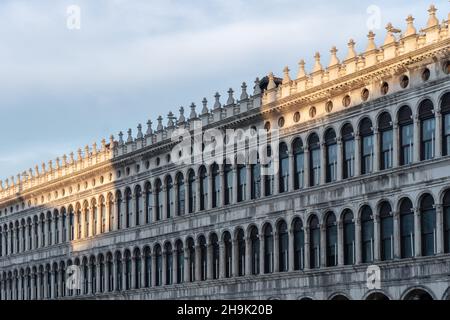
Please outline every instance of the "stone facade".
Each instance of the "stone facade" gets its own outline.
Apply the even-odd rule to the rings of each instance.
[[[238,100],[229,89],[227,103],[223,106],[217,93],[213,108],[209,109],[204,98],[202,112],[197,114],[193,103],[189,117],[185,117],[183,108],[178,119],[170,112],[167,125],[163,126],[161,116],[155,131],[150,120],[145,134],[139,124],[135,138],[130,128],[125,142],[121,132],[118,140],[103,141],[99,150],[96,145],[48,163],[0,183],[0,295],[1,299],[276,299],[448,299],[450,295],[450,79],[449,31],[448,19],[439,24],[435,7],[430,7],[428,25],[420,33],[415,30],[412,17],[408,17],[406,30],[399,38],[389,24],[384,44],[377,49],[371,32],[366,52],[357,55],[351,39],[345,60],[340,62],[333,47],[329,66],[324,69],[317,54],[312,74],[306,74],[302,60],[296,79],[292,80],[286,67],[282,79],[270,75],[255,82],[253,94],[248,94],[245,82]],[[179,128],[194,132],[195,123],[201,123],[202,129],[278,129],[281,138],[275,147],[277,174],[260,176],[261,164],[176,164],[173,150],[178,140],[170,139]],[[379,268],[381,285],[372,288],[367,270],[375,266]]]

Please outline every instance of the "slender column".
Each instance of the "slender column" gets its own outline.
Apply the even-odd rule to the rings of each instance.
[[[185,209],[184,214],[188,214],[189,212],[189,185],[188,178],[186,175],[185,180]],[[195,186],[195,183],[194,184]]]
[[[379,138],[380,134],[377,126],[374,129],[374,135],[373,152],[374,156],[373,163],[373,172],[378,172],[380,168],[380,136]]]
[[[232,260],[230,272],[231,273],[231,277],[237,277],[239,274],[239,258],[238,241],[235,239],[233,239],[231,243],[232,243],[232,250],[231,257]],[[245,273],[245,268],[244,270],[244,275]],[[228,261],[225,262],[228,263]]]
[[[189,248],[186,246],[184,249],[184,280],[185,282],[189,282],[190,278],[190,255]]]
[[[252,187],[251,178],[251,165],[249,162],[246,166],[246,191],[245,189],[246,195],[246,200],[250,200],[251,198],[251,191]]]
[[[380,228],[380,219],[378,214],[375,214],[374,217],[374,261],[379,261],[380,259],[380,253],[381,255],[380,248],[381,239]]]
[[[44,291],[44,296],[40,299],[46,300],[48,296],[48,285],[47,287],[48,280],[48,275],[49,273],[45,271],[44,272],[43,281],[44,281],[43,285]]]
[[[156,286],[156,276],[157,272],[156,263],[155,255],[153,252],[151,255],[152,258],[151,259],[152,266],[151,269],[152,269],[151,276],[151,286]]]
[[[289,177],[288,190],[290,191],[294,191],[294,177],[295,179],[294,169],[295,165],[294,164],[294,157],[292,153],[292,151],[290,151],[289,154],[289,160],[288,158],[289,164]]]
[[[168,285],[167,278],[167,268],[168,258],[166,250],[165,249],[162,253],[162,281],[161,281],[163,285]]]
[[[338,265],[340,266],[344,265],[344,229],[342,221],[339,221],[337,225],[337,231],[338,251]]]
[[[229,202],[234,204],[237,203],[238,195],[238,181],[237,170],[237,166],[236,162],[233,166],[232,173],[233,171],[233,185],[232,200],[233,201]]]
[[[219,278],[223,279],[226,275],[226,267],[227,263],[225,245],[222,241],[219,245]]]
[[[136,194],[133,194],[131,198],[131,203],[129,215],[129,226],[132,227],[136,226],[136,216],[138,215],[136,203]]]
[[[436,213],[436,247],[435,249],[437,254],[441,254],[444,253],[444,232],[443,227],[444,223],[443,210],[443,205],[441,204],[437,204],[435,205]]]
[[[22,289],[23,281],[23,277],[20,275],[18,275],[18,277],[16,281],[18,281],[18,290],[17,299],[19,300],[23,300],[24,298]]]
[[[265,272],[264,265],[265,257],[265,253],[264,249],[265,245],[265,239],[263,235],[258,235],[259,239],[260,249],[260,262],[259,260],[260,266],[260,274],[264,274]]]
[[[418,257],[422,255],[421,248],[421,213],[419,208],[414,208],[414,226],[415,232],[414,239],[415,237],[414,246],[415,244],[414,252],[414,256]]]
[[[194,183],[196,190],[196,203],[194,212],[196,212],[200,211],[200,204],[201,192],[200,194],[201,187],[200,189],[201,180],[199,176],[197,176],[197,177],[194,182]]]
[[[265,181],[267,177],[268,178],[270,177],[266,175],[261,175],[261,198],[265,197],[266,195],[266,185]]]
[[[93,269],[92,263],[91,265],[88,261],[88,293],[86,294],[91,295],[93,292],[93,285],[92,281],[93,271],[92,269]]]
[[[73,222],[74,226],[74,240],[78,240],[78,216],[77,212],[74,212],[74,218]],[[33,238],[33,235],[32,236]]]
[[[399,166],[399,137],[400,139],[398,123],[396,121],[393,126],[393,166],[394,168]]]
[[[146,204],[147,206],[145,199],[145,191],[144,193],[145,188],[141,188],[141,194],[139,200],[139,212],[136,212],[136,215],[139,215],[139,223],[140,225],[144,225],[145,224],[145,220]]]
[[[110,287],[109,279],[110,277],[108,263],[109,265],[109,261],[106,259],[105,258],[104,271],[104,292],[112,291]]]
[[[251,269],[252,263],[252,259],[251,240],[249,236],[245,238],[245,275],[247,275],[247,276],[252,274]],[[235,276],[237,273],[236,271]],[[237,267],[236,270],[237,272]]]
[[[126,283],[127,279],[126,272],[126,265],[124,264],[126,264],[125,260],[126,262],[124,255],[123,258],[121,262],[122,266],[122,290],[125,291],[126,289]]]
[[[106,201],[105,204],[105,232],[108,232],[110,229],[110,210],[111,210],[110,206],[110,202],[108,201]]]
[[[55,274],[53,269],[50,273],[51,280],[50,278],[51,286],[50,295],[51,299],[55,299]]]
[[[118,291],[119,285],[117,276],[118,270],[118,264],[117,260],[113,257],[113,276],[112,291]]]
[[[355,254],[355,262],[356,264],[360,264],[361,262],[361,219],[358,217],[359,218],[355,219],[356,223],[355,224]]]
[[[327,254],[326,256],[327,249],[326,244],[327,246],[326,239],[326,226],[324,221],[320,226],[320,261],[320,266],[322,267],[326,267],[327,263]]]
[[[58,234],[59,235],[55,235],[55,243],[62,243],[63,241],[64,230],[63,227],[63,220],[65,217],[66,221],[66,229],[67,227],[67,214],[65,215],[63,215],[61,211],[60,214],[58,221]],[[56,232],[54,233],[56,234]]]
[[[178,279],[178,252],[175,246],[175,250],[173,250],[173,263],[172,265],[173,283],[177,284],[180,280],[181,283],[181,279]]]
[[[307,145],[305,145],[304,152],[304,187],[309,187],[311,186],[310,179],[310,155],[309,146]]]
[[[201,249],[199,245],[196,245],[195,248],[195,260],[196,258],[195,265],[195,279],[196,281],[200,281],[201,279]]]
[[[92,293],[99,293],[101,288],[101,281],[102,281],[100,272],[101,266],[100,262],[98,262],[96,266],[96,286],[95,284],[96,290]]]
[[[401,256],[400,243],[400,215],[398,211],[394,211],[393,213],[392,211],[393,219],[393,231],[394,245],[393,243],[394,249],[394,258],[398,260]]]
[[[277,167],[275,171],[275,172],[271,173],[275,176],[273,178],[274,183],[273,188],[273,195],[275,195],[279,194],[279,190],[280,190],[279,186],[280,182],[280,164],[279,159],[274,159],[272,163],[275,169],[275,167]],[[278,146],[277,147],[278,149]]]
[[[435,112],[435,142],[434,140],[435,148],[435,158],[438,158],[442,156],[442,114],[440,110],[439,110]]]
[[[294,249],[294,232],[293,228],[289,228],[288,235],[288,271],[294,271],[294,254],[295,256]]]
[[[339,137],[337,139],[337,162],[336,175],[337,181],[339,181],[343,179],[343,146],[342,139],[343,138]]]
[[[0,235],[1,236],[1,240],[0,240],[2,243],[2,253],[1,251],[2,256],[6,256],[6,238],[7,234],[6,232],[2,232]]]
[[[33,273],[32,275],[31,273],[31,295],[30,300],[35,300],[36,298],[36,294],[35,290],[36,284],[36,280]],[[5,295],[3,294],[2,296],[4,297]]]
[[[305,241],[304,244],[304,269],[306,270],[310,269],[310,231],[309,226],[305,225],[304,230]]]
[[[279,236],[278,231],[275,231],[274,234],[274,241],[273,260],[274,266],[273,270],[274,272],[278,272],[280,271],[279,256]]]
[[[142,252],[141,255],[141,275],[139,279],[140,283],[140,288],[144,288],[145,286],[146,268],[146,258],[144,252]],[[151,279],[149,279],[149,282],[151,282]]]
[[[208,177],[207,176],[208,182],[208,193],[209,199],[207,206],[205,203],[205,207],[208,209],[212,209],[213,203],[212,198],[213,200],[213,196],[215,193],[215,187],[213,184],[213,179],[212,168],[210,168],[210,171]],[[219,199],[216,199],[216,206],[219,206]]]
[[[326,173],[327,163],[326,144],[323,142],[322,141],[320,152],[321,152],[320,167],[320,183],[321,185],[325,184],[326,180]]]
[[[420,121],[418,116],[417,114],[414,118],[414,128],[413,137],[414,141],[413,152],[413,158],[414,156],[413,162],[419,162],[420,160]]]
[[[136,275],[136,258],[133,256],[131,259],[131,287],[132,289],[136,289],[137,288]]]
[[[213,254],[213,246],[212,244],[208,244],[207,247],[207,279],[213,279],[213,269],[215,266],[214,267]]]
[[[96,235],[100,235],[101,233],[101,228],[103,223],[102,218],[102,211],[103,209],[102,204],[98,204],[95,208],[96,210],[96,218],[97,222],[96,231]]]
[[[178,191],[178,183],[176,179],[175,178],[173,185],[174,196],[174,200],[173,213],[172,213],[174,217],[176,217],[180,215],[178,205],[179,192]]]
[[[88,233],[86,223],[86,211],[83,207],[83,209],[81,209],[81,216],[80,220],[81,224],[81,238],[86,238],[88,237]]]
[[[161,217],[162,220],[166,220],[167,218],[167,209],[168,197],[167,186],[164,184],[162,188],[163,196],[162,210]]]
[[[117,221],[118,227],[119,225],[119,219],[120,221],[120,228],[123,229],[125,228],[125,221],[126,207],[125,194],[126,193],[122,192],[123,196],[122,200],[120,202],[120,214],[118,211]],[[120,215],[120,219],[119,217]]]
[[[361,175],[361,138],[358,132],[355,135],[355,176],[357,176]]]
[[[152,216],[153,222],[156,222],[157,220],[157,210],[159,210],[157,203],[158,199],[157,192],[153,192],[151,195],[152,198],[153,196],[152,207]],[[162,213],[160,211],[160,218]],[[162,192],[161,190],[160,192]]]

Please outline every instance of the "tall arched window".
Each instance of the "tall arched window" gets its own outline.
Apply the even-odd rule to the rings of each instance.
[[[200,270],[200,274],[201,278],[199,279],[204,282],[207,278],[207,265],[208,261],[207,260],[207,245],[206,240],[204,236],[200,236],[199,239],[200,260],[200,265],[201,263]]]
[[[331,212],[327,215],[326,222],[326,258],[327,266],[336,266],[338,262],[338,258],[337,231],[337,226],[335,214]]]
[[[342,138],[343,154],[342,153],[343,159],[343,178],[345,179],[353,177],[355,173],[355,144],[353,127],[350,123],[346,123],[343,127],[341,131]]]
[[[282,221],[281,221],[278,226],[278,250],[279,250],[278,254],[279,260],[279,271],[282,272],[288,271],[289,261],[289,238],[288,233],[287,226],[286,222]]]
[[[413,121],[411,109],[407,106],[404,106],[399,109],[398,114],[398,120],[400,139],[400,165],[407,165],[413,162],[413,149],[414,141],[413,130],[414,132],[413,125]]]
[[[272,273],[274,270],[274,256],[273,252],[274,248],[273,244],[273,230],[271,225],[267,224],[264,228],[264,273]]]
[[[279,191],[280,193],[289,191],[288,190],[289,170],[289,151],[287,146],[286,143],[282,142],[279,146],[279,173],[278,171],[279,177]]]
[[[265,160],[264,161],[263,167],[267,174],[268,173],[272,173],[263,175],[263,178],[265,186],[265,196],[269,196],[273,194],[274,188],[274,175],[272,170],[270,169],[273,169],[274,163],[272,160],[272,150],[270,145],[268,145],[266,149],[266,155],[264,155]]]
[[[380,151],[380,169],[383,170],[393,167],[393,129],[392,120],[390,114],[384,111],[380,116],[378,122],[378,126],[380,138],[379,153]]]
[[[227,205],[232,203],[233,187],[233,175],[232,166],[229,164],[224,164],[224,189],[225,195],[224,199],[225,203],[223,204]]]
[[[302,140],[300,138],[296,138],[293,142],[292,146],[294,159],[294,189],[298,189],[303,188],[304,184],[304,153]]]
[[[163,203],[164,199],[163,200],[162,184],[160,179],[157,179],[154,186],[155,188],[155,212],[155,217],[156,221],[157,221],[161,220],[162,216],[163,207]]]
[[[195,184],[195,172],[192,170],[190,170],[188,176],[188,190],[189,202],[188,207],[189,213],[193,213],[195,210],[196,195]]]
[[[200,210],[205,210],[207,205],[208,197],[208,182],[206,168],[202,166],[200,169],[199,173],[200,193]]]
[[[173,284],[173,256],[172,245],[168,242],[167,242],[164,247],[166,262],[165,260],[165,265],[166,271],[165,269],[166,277],[165,282],[168,286],[169,285]]]
[[[210,241],[212,253],[211,257],[213,261],[209,262],[212,263],[212,278],[214,279],[218,279],[219,275],[219,255],[220,257],[219,249],[219,243],[217,235],[214,232],[210,237]]]
[[[155,286],[161,286],[162,284],[162,250],[160,245],[158,243],[154,248],[155,268],[156,268],[155,273]]]
[[[247,183],[246,174],[246,166],[242,164],[238,164],[237,167],[238,190],[237,195],[237,202],[245,201],[246,199],[246,187]]]
[[[151,284],[152,278],[152,260],[151,251],[149,247],[145,247],[144,250],[144,261],[145,267],[144,265],[145,271],[144,279],[145,287],[151,287],[152,283]]]
[[[393,220],[391,207],[388,202],[383,202],[380,206],[379,217],[380,215],[381,249],[381,260],[385,261],[388,260],[392,260],[394,256],[394,252],[393,229]]]
[[[128,187],[125,192],[125,227],[128,228],[130,227],[132,212],[132,203],[131,205],[132,197],[132,193],[130,189]]]
[[[167,176],[166,179],[166,216],[167,218],[171,218],[173,214],[174,208],[174,198],[173,181],[171,177],[172,176]]]
[[[147,224],[151,222],[152,220],[153,201],[153,197],[151,189],[151,186],[149,182],[148,181],[145,185],[145,223]]]
[[[310,239],[310,267],[313,268],[319,268],[320,266],[320,229],[318,217],[314,216],[310,219],[309,225]]]
[[[326,131],[325,135],[326,155],[326,182],[331,182],[336,181],[337,177],[337,143],[336,134],[334,130],[330,128]]]
[[[177,175],[177,193],[178,197],[177,202],[177,207],[178,215],[180,215],[180,216],[185,214],[185,187],[184,178],[182,174],[181,173]]]
[[[177,283],[179,284],[184,282],[184,251],[183,244],[181,240],[178,240],[176,243],[175,248],[176,246],[177,266]]]
[[[302,221],[300,218],[296,218],[293,224],[294,242],[294,269],[297,270],[303,270],[304,268],[304,231]]]
[[[238,261],[238,276],[243,276],[245,273],[245,268],[246,264],[245,260],[246,254],[251,254],[246,252],[246,247],[244,231],[240,228],[237,233],[237,241],[238,257],[237,255]]]
[[[320,184],[321,153],[320,148],[320,142],[319,138],[317,134],[313,133],[314,134],[311,134],[308,140],[309,149],[310,155],[310,186],[315,186]]]
[[[435,119],[433,103],[427,99],[420,103],[419,108],[419,114],[421,134],[421,146],[420,150],[421,160],[427,160],[435,158]]]
[[[361,239],[362,249],[362,262],[365,263],[372,262],[374,259],[374,224],[372,211],[369,206],[364,206],[361,211]]]
[[[442,129],[443,133],[442,134],[443,138],[442,143],[442,151],[444,156],[446,156],[450,155],[450,93],[446,93],[443,97],[441,101],[441,106],[440,106],[442,117]]]
[[[373,170],[374,147],[373,144],[373,132],[372,123],[369,118],[366,118],[361,121],[359,132],[361,139],[361,174],[367,174],[372,172]]]
[[[449,254],[450,250],[450,190],[447,190],[444,196],[443,201],[443,218],[444,226],[443,224],[444,240],[444,252]]]
[[[135,225],[138,226],[140,225],[140,213],[142,209],[141,206],[142,196],[142,192],[140,184],[135,187],[135,210]]]
[[[232,241],[231,236],[229,232],[225,232],[223,235],[223,239],[225,254],[225,259],[224,263],[225,265],[225,277],[229,278],[232,274],[232,262],[233,264],[232,257]]]
[[[436,254],[436,245],[437,241],[436,232],[436,212],[434,204],[434,198],[429,194],[427,194],[422,197],[420,205],[421,221],[421,242],[422,256],[428,256]]]
[[[344,248],[344,265],[350,265],[355,264],[355,255],[356,251],[355,244],[355,227],[354,216],[352,210],[347,209],[342,214],[343,218]]]
[[[256,227],[252,227],[250,231],[251,251],[251,262],[252,266],[251,270],[253,275],[256,275],[260,273],[260,266],[259,268],[260,262],[259,264],[260,256],[260,246],[259,239],[258,230]]]
[[[212,198],[212,208],[216,208],[218,205],[220,201],[220,192],[221,186],[220,179],[219,166],[215,163],[214,163],[211,168],[212,180],[213,191]]]
[[[409,258],[415,256],[414,241],[414,227],[415,229],[414,222],[414,214],[412,204],[409,199],[405,198],[406,199],[401,200],[400,209],[400,222],[401,258]]]

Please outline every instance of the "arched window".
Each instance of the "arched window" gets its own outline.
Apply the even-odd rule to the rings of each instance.
[[[245,274],[245,269],[246,263],[245,259],[246,255],[246,246],[244,232],[242,229],[239,229],[237,233],[237,244],[238,256],[237,254],[238,262],[238,270],[237,275],[240,276],[244,276]]]
[[[131,254],[129,250],[125,251],[124,259],[124,263],[125,281],[125,290],[130,290],[131,288],[131,279],[132,281],[131,275],[132,271],[131,264]]]
[[[444,196],[443,201],[443,210],[444,218],[443,216],[444,228],[444,252],[449,254],[450,250],[450,190],[447,190]]]
[[[184,282],[184,250],[182,241],[178,240],[176,243],[175,248],[176,246],[177,266],[177,281],[175,281],[179,284]]]
[[[379,120],[378,126],[380,137],[380,144],[379,148],[380,156],[380,169],[383,170],[393,167],[393,129],[392,120],[390,114],[385,112],[380,115]]]
[[[189,238],[187,241],[188,252],[189,256],[188,255],[189,262],[189,266],[188,264],[189,270],[189,277],[188,281],[191,282],[195,281],[195,270],[196,266],[195,255],[195,247],[194,242],[192,238]]]
[[[370,119],[366,118],[361,121],[359,132],[361,139],[361,174],[367,174],[373,172],[373,158],[374,154],[373,141],[373,132],[372,123]]]
[[[256,275],[260,273],[259,261],[260,259],[260,247],[258,231],[256,227],[252,227],[250,231],[251,251],[251,270],[253,275]]]
[[[421,134],[421,146],[420,150],[421,160],[427,160],[435,158],[435,120],[433,103],[427,99],[420,103],[419,108],[419,114]]]
[[[411,109],[407,106],[404,106],[399,109],[398,114],[398,120],[400,139],[400,165],[407,165],[413,162],[413,151],[414,139],[413,130],[414,132],[413,125],[413,121]]]
[[[278,245],[279,253],[278,251],[279,263],[279,271],[282,272],[288,271],[289,263],[289,252],[288,254],[289,246],[289,238],[288,234],[287,225],[284,221],[281,221],[278,226]]]
[[[165,281],[167,285],[169,285],[173,284],[173,257],[172,246],[170,243],[166,243],[164,248],[166,261],[165,262],[165,269],[166,277]]]
[[[337,143],[336,134],[334,130],[330,128],[326,131],[325,135],[326,155],[326,182],[331,182],[336,181],[337,177]]]
[[[155,217],[156,221],[160,221],[161,219],[163,208],[163,204],[164,198],[163,200],[162,184],[160,179],[157,179],[155,183],[155,203]]]
[[[310,267],[313,268],[319,268],[320,266],[320,229],[318,217],[314,216],[310,219],[309,225],[310,239]]]
[[[233,264],[232,255],[232,241],[231,236],[229,232],[225,232],[223,236],[223,240],[225,253],[225,277],[228,278],[232,276],[232,262]]]
[[[225,195],[224,199],[225,203],[223,204],[227,205],[232,203],[233,187],[233,177],[232,166],[229,164],[225,164],[224,167],[224,189]]]
[[[369,206],[364,206],[361,211],[361,233],[362,255],[362,262],[365,263],[372,262],[374,259],[374,224],[372,211]]]
[[[272,157],[272,150],[270,145],[268,145],[266,149],[266,155],[264,155],[264,163],[263,168],[266,172],[267,173],[272,173],[263,175],[264,182],[265,186],[265,196],[269,196],[273,194],[274,188],[274,179],[273,168],[274,164],[271,157]]]
[[[221,186],[220,179],[219,166],[215,163],[214,163],[211,168],[212,178],[213,191],[212,198],[212,208],[216,208],[219,204],[220,200],[220,192]]]
[[[237,200],[238,202],[245,201],[246,199],[246,186],[247,182],[246,175],[246,166],[242,164],[238,164],[237,167],[238,190],[237,195]]]
[[[450,155],[450,93],[446,93],[443,97],[441,103],[440,110],[441,108],[442,120],[442,128],[443,132],[442,149],[443,155],[446,156]]]
[[[415,256],[414,239],[415,235],[414,234],[414,214],[412,204],[409,199],[406,198],[401,201],[400,210],[400,222],[401,258],[409,258]]]
[[[211,264],[212,262],[212,278],[214,279],[218,279],[219,275],[219,254],[220,256],[219,249],[219,243],[217,235],[214,232],[210,237],[210,241],[212,253],[211,257],[212,259]]]
[[[381,260],[385,261],[388,260],[392,260],[394,256],[394,252],[393,229],[393,220],[391,207],[388,202],[383,202],[380,206],[379,217],[380,215],[381,249]]]
[[[354,133],[353,128],[351,124],[347,123],[343,127],[341,131],[342,138],[343,152],[343,178],[346,179],[354,176],[355,172],[355,150]]]
[[[155,268],[156,268],[155,273],[155,286],[161,286],[162,284],[162,250],[160,245],[158,243],[154,248]]]
[[[145,200],[146,206],[145,204],[146,215],[145,213],[146,224],[152,222],[153,198],[152,192],[151,190],[151,186],[149,182],[148,181],[145,185]]]
[[[309,138],[308,141],[310,156],[310,186],[315,186],[320,184],[321,153],[320,147],[320,143],[319,138],[317,134],[313,133]]]
[[[436,244],[437,240],[436,233],[436,212],[434,204],[434,200],[432,196],[427,194],[422,197],[420,205],[421,229],[421,242],[422,256],[428,256],[436,254]]]
[[[125,192],[125,228],[129,228],[130,227],[132,212],[132,203],[131,205],[132,197],[132,193],[130,189],[128,187]]]
[[[139,185],[138,184],[135,188],[135,225],[138,226],[140,225],[140,218],[142,207],[141,209],[142,193],[141,186]]]
[[[185,214],[185,189],[184,178],[182,174],[181,173],[177,175],[177,197],[178,195],[177,203],[177,207],[178,215],[180,216]]]
[[[171,177],[172,176],[167,176],[166,179],[166,216],[168,219],[172,217],[174,205],[174,198],[173,181]]]
[[[273,244],[273,232],[271,224],[267,224],[263,230],[264,230],[264,273],[272,273],[274,270],[274,263]]]
[[[144,256],[145,272],[144,279],[145,287],[147,288],[151,287],[152,275],[152,260],[151,251],[149,247],[145,247],[144,250]]]
[[[199,172],[200,186],[200,210],[205,210],[207,205],[208,197],[208,182],[206,169],[205,167],[201,167]]]
[[[207,257],[207,247],[206,240],[204,236],[200,236],[199,240],[200,260],[200,265],[201,263],[200,270],[200,274],[201,278],[199,279],[204,282],[207,278],[207,262],[208,264]]]
[[[193,213],[195,210],[196,195],[195,184],[195,172],[192,170],[190,170],[188,176],[188,184],[189,208],[189,213]]]
[[[330,212],[327,216],[326,221],[326,258],[327,266],[336,266],[338,262],[338,258],[337,233],[337,227],[336,218],[334,213]]]
[[[251,199],[259,199],[261,196],[261,168],[258,155],[257,155],[251,165]]]
[[[286,143],[282,142],[279,146],[279,170],[278,175],[279,173],[279,191],[280,193],[289,191],[288,190],[289,170],[289,151],[287,146]]]
[[[304,231],[303,227],[302,220],[298,218],[296,218],[293,224],[294,242],[294,269],[297,270],[303,270],[304,268]]]
[[[354,216],[352,210],[347,209],[342,214],[343,218],[344,248],[344,265],[350,265],[355,264],[355,255],[356,251],[355,244],[355,227]]]
[[[293,150],[294,162],[294,189],[299,189],[304,187],[304,153],[302,140],[300,138],[296,138],[293,142],[292,146]]]

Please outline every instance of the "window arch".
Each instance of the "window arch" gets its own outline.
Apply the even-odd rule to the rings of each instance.
[[[188,207],[189,213],[193,213],[195,210],[196,204],[195,206],[196,200],[195,180],[195,172],[192,170],[190,170],[188,174],[188,194],[189,200]]]
[[[341,131],[343,151],[343,178],[346,179],[354,176],[355,152],[354,132],[351,123],[346,123],[343,127]]]
[[[320,266],[320,227],[318,218],[314,215],[310,220],[309,224],[310,242],[310,266],[312,269],[315,268],[319,268]]]
[[[163,280],[165,280],[165,284],[169,285],[173,284],[173,252],[171,243],[167,242],[164,247],[165,265],[165,273],[166,279]]]
[[[210,235],[210,241],[212,253],[211,255],[212,261],[209,263],[212,263],[212,278],[214,279],[218,279],[219,277],[219,268],[220,270],[219,263],[219,254],[220,256],[219,249],[219,243],[218,238],[216,233],[214,233]]]
[[[184,215],[185,213],[185,184],[183,174],[179,173],[176,178],[177,192],[177,196],[178,198],[176,199],[177,203],[177,211],[179,216]]]
[[[294,220],[293,226],[294,242],[294,270],[303,270],[304,268],[304,230],[302,221],[299,217]]]
[[[400,230],[401,238],[400,236],[401,244],[401,258],[409,258],[415,256],[415,252],[414,237],[415,239],[414,230],[414,215],[412,203],[408,198],[406,198],[400,201]]]
[[[420,204],[421,230],[421,242],[422,256],[428,256],[436,254],[436,244],[437,240],[436,231],[436,213],[434,199],[430,194],[427,194],[422,197]]]
[[[362,255],[362,263],[366,263],[374,261],[374,224],[372,211],[370,207],[366,205],[361,210],[361,233]]]
[[[327,214],[326,221],[326,258],[327,266],[336,266],[338,263],[338,255],[337,232],[337,225],[335,213],[331,212]]]
[[[259,239],[258,230],[256,227],[252,227],[250,230],[251,251],[251,270],[253,275],[256,275],[260,273],[260,246]]]
[[[264,230],[264,273],[272,273],[274,270],[274,247],[273,230],[271,225],[270,224],[266,224],[266,225],[263,230]]]
[[[381,203],[379,207],[380,224],[381,250],[381,261],[392,260],[394,257],[394,244],[393,237],[394,233],[393,224],[392,210],[390,204],[386,202]]]
[[[379,148],[380,156],[380,169],[383,170],[391,168],[393,165],[393,128],[391,116],[388,112],[383,112],[380,116],[378,120],[378,125],[380,140]]]
[[[244,231],[240,228],[237,233],[237,242],[238,248],[237,246],[238,252],[238,276],[244,276],[245,274],[246,261],[245,260],[246,254],[250,254],[250,252],[246,252],[246,245]]]
[[[157,179],[154,186],[155,188],[155,217],[156,221],[160,221],[162,217],[163,205],[163,200],[164,202],[162,188],[162,184],[160,179]]]
[[[199,171],[200,192],[200,210],[205,210],[207,205],[208,197],[208,182],[206,168],[202,166]]]
[[[278,171],[279,177],[279,192],[281,193],[286,192],[288,191],[289,179],[289,151],[287,146],[286,143],[282,142],[279,145],[279,173]]]
[[[212,182],[213,189],[212,198],[212,208],[216,208],[219,204],[220,200],[220,194],[221,188],[220,177],[219,166],[215,163],[211,166]]]
[[[166,216],[168,219],[172,217],[174,209],[174,196],[173,181],[171,176],[167,176],[166,179],[165,184],[166,182]]]
[[[446,93],[442,98],[440,108],[442,116],[442,129],[443,131],[442,136],[443,136],[442,143],[442,151],[444,156],[446,156],[450,155],[450,93]]]
[[[293,153],[294,159],[294,189],[296,190],[304,187],[304,152],[303,143],[301,139],[297,138],[293,141],[292,146]]]
[[[421,160],[427,160],[435,158],[435,122],[434,107],[432,102],[428,98],[420,103],[418,110],[419,112],[420,128],[421,132],[420,136],[421,140],[420,151]]]
[[[282,272],[288,271],[289,265],[289,237],[288,232],[287,225],[285,221],[281,221],[278,225],[278,229],[277,233],[278,239],[278,246],[279,254],[278,252],[279,262],[279,271]]]
[[[321,160],[321,156],[320,143],[319,136],[314,133],[309,136],[308,142],[310,157],[309,162],[310,160],[310,186],[315,186],[320,184],[320,176]]]
[[[337,143],[336,134],[334,130],[331,128],[325,132],[326,162],[326,182],[332,182],[337,180]]]
[[[413,151],[414,139],[413,130],[414,132],[412,113],[411,109],[407,106],[402,106],[399,110],[397,115],[398,119],[399,130],[400,138],[400,165],[407,165],[413,162]]]
[[[355,244],[355,225],[353,212],[349,209],[345,209],[342,215],[343,217],[344,244],[344,265],[350,265],[355,264],[355,255],[356,251]]]
[[[450,250],[450,190],[446,190],[443,200],[443,213],[444,217],[443,218],[444,225],[443,229],[444,235],[444,252],[449,254]]]
[[[361,139],[361,155],[360,153],[361,161],[361,174],[367,174],[372,172],[373,170],[374,147],[373,144],[373,129],[371,120],[369,118],[365,118],[360,122],[359,132]]]

